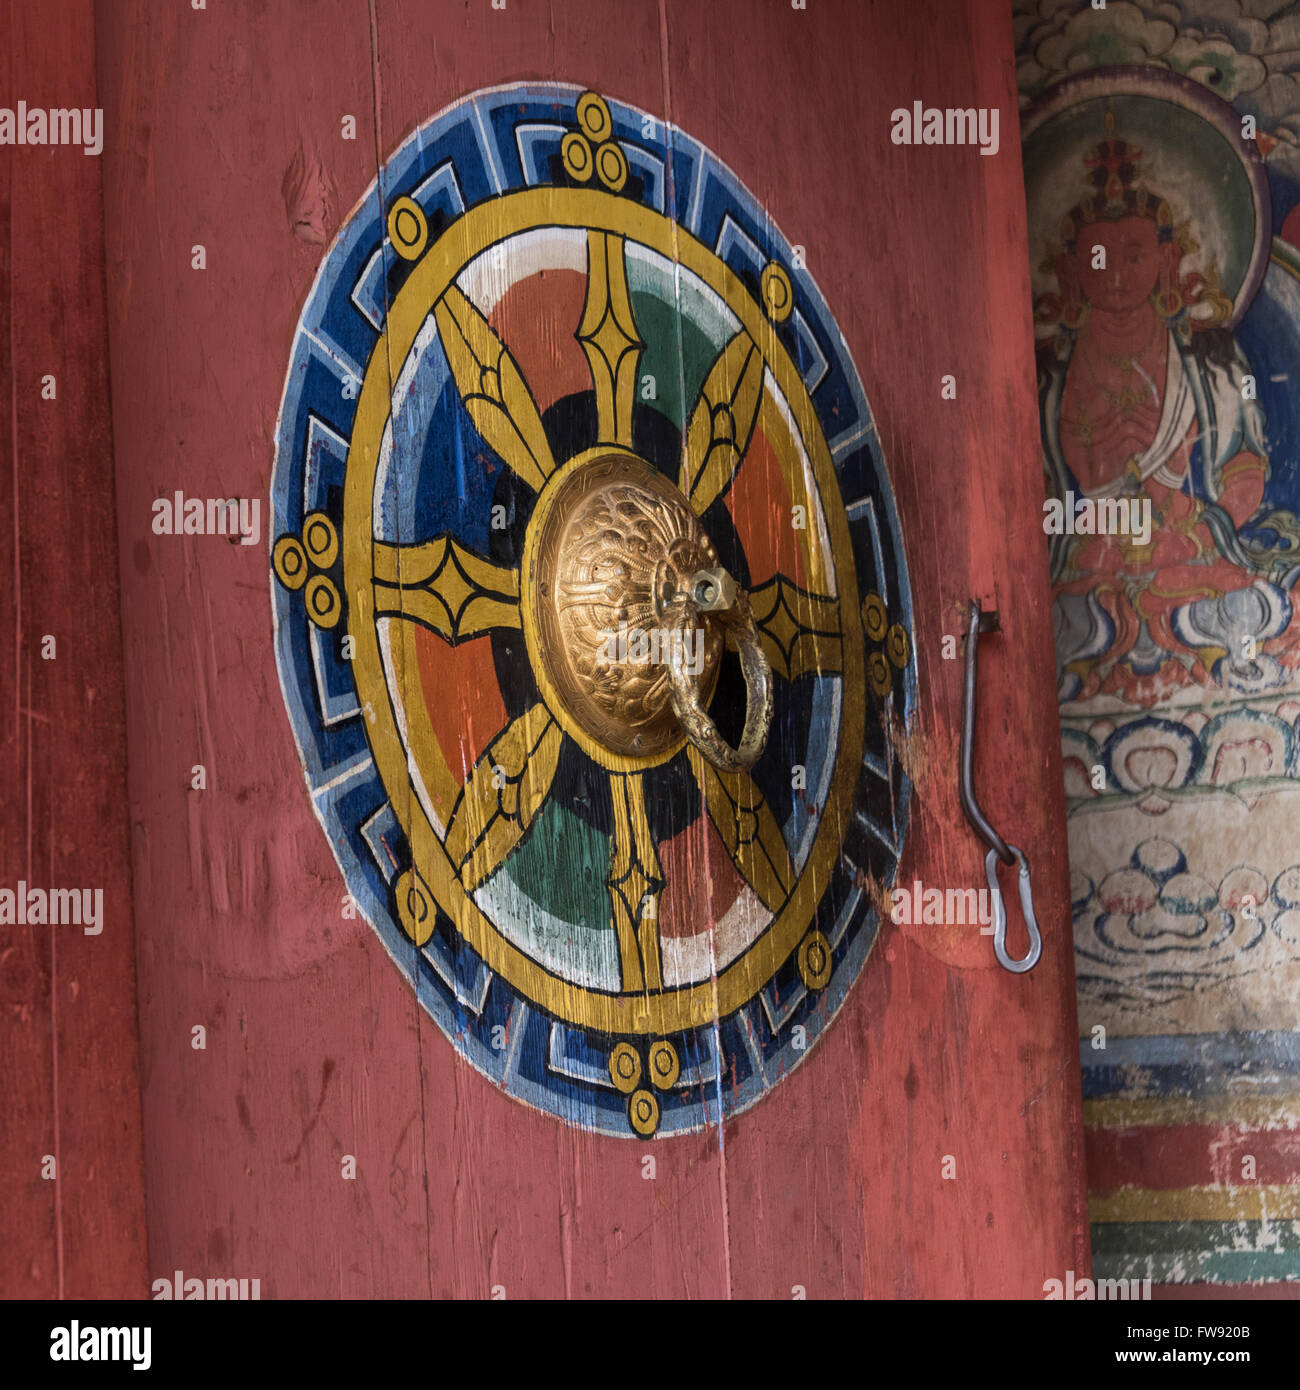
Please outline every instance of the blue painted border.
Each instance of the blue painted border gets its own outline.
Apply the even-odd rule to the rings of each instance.
[[[630,1138],[624,1098],[599,1079],[598,1062],[613,1041],[553,1022],[493,975],[442,914],[432,940],[419,950],[400,929],[391,907],[390,885],[410,858],[368,751],[362,718],[323,725],[321,702],[336,698],[348,666],[320,649],[313,663],[301,597],[272,582],[275,647],[281,687],[316,812],[359,908],[442,1031],[472,1065],[514,1098],[588,1129]],[[524,83],[477,93],[446,109],[407,138],[354,208],[322,261],[301,315],[278,418],[268,543],[301,527],[303,513],[329,497],[329,456],[316,451],[310,480],[303,475],[313,419],[347,439],[355,411],[355,389],[377,340],[385,311],[374,275],[377,252],[386,285],[392,259],[385,249],[383,209],[398,195],[417,196],[449,216],[533,179],[513,134],[516,124],[576,123],[577,85]],[[859,590],[887,593],[890,616],[913,632],[912,604],[898,516],[866,398],[842,336],[810,273],[794,267],[792,247],[732,172],[688,135],[637,109],[607,98],[615,128],[635,171],[648,171],[643,194],[714,248],[728,225],[740,231],[726,242],[733,269],[753,277],[753,252],[786,265],[795,293],[786,346],[811,383],[810,396],[835,460],[851,521]],[[817,920],[832,942],[833,974],[827,989],[812,996],[795,980],[781,978],[731,1018],[674,1038],[692,1089],[659,1094],[663,1112],[657,1137],[689,1133],[746,1110],[802,1063],[843,1004],[875,939],[879,921],[842,862],[823,898]],[[875,847],[877,877],[891,882],[907,829],[911,787],[885,749],[868,755],[865,774],[876,801],[889,803],[887,824],[875,805],[861,807],[883,826]],[[898,715],[910,728],[918,705],[914,652],[892,693]],[[656,163],[665,171],[662,190],[652,177]]]

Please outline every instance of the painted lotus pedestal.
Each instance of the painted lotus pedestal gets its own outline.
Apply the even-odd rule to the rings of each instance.
[[[890,486],[860,383],[828,308],[795,253],[734,176],[694,140],[597,93],[559,85],[502,88],[468,98],[422,127],[390,160],[326,257],[300,324],[281,412],[274,487],[277,660],[313,800],[358,905],[457,1050],[512,1096],[584,1127],[631,1137],[685,1133],[750,1107],[804,1059],[859,973],[879,928],[876,903],[894,876],[906,826],[909,783],[895,750],[916,702],[907,577]],[[707,575],[728,591],[729,620],[690,591]]]

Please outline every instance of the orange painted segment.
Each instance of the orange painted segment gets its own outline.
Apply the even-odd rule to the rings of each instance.
[[[678,939],[702,935],[717,926],[745,887],[708,815],[703,816],[658,848],[659,859],[667,882],[659,906],[659,932],[664,939]]]
[[[745,458],[726,496],[726,505],[731,514],[749,566],[751,587],[760,584],[776,573],[783,574],[801,587],[808,587],[808,566],[800,540],[802,534],[793,527],[793,500],[780,468],[777,452],[764,427],[768,409],[760,412]]]
[[[568,395],[593,389],[590,367],[576,336],[586,294],[586,277],[576,271],[554,269],[527,277],[508,289],[489,316],[489,322],[515,358],[540,412],[544,412],[556,401]],[[573,332],[554,335],[554,325],[572,323]]]
[[[481,637],[452,646],[434,632],[412,624],[421,689],[430,724],[450,770],[462,784],[483,751],[508,722],[496,680],[490,675],[493,658],[490,637]]]

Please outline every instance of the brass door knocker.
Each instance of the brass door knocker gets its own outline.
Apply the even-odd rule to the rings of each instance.
[[[717,552],[683,494],[659,471],[627,450],[603,445],[571,461],[546,485],[529,526],[521,583],[525,635],[550,708],[565,727],[599,760],[660,761],[690,741],[713,766],[732,773],[752,768],[765,746],[773,711],[772,672],[758,637],[747,596],[719,563]],[[717,681],[726,639],[735,643],[748,691],[746,718],[739,748],[729,746],[706,711]]]
[[[722,622],[735,641],[747,689],[746,717],[739,747],[734,749],[724,740],[700,702],[700,688],[690,676],[681,657],[684,642],[671,647],[668,666],[673,711],[689,739],[714,766],[724,771],[746,771],[755,764],[766,743],[773,711],[772,673],[756,632],[748,598],[724,569],[716,568],[695,574],[682,607],[684,622],[694,627],[700,615],[710,613]]]

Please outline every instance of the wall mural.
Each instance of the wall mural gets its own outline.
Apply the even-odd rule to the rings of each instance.
[[[389,161],[327,255],[302,315],[280,414],[273,493],[276,646],[282,685],[315,806],[356,901],[438,1025],[465,1058],[513,1097],[588,1129],[629,1137],[686,1133],[747,1108],[798,1065],[841,1005],[876,936],[878,889],[892,882],[906,825],[908,785],[891,738],[916,706],[907,579],[893,502],[867,404],[843,339],[800,258],[734,176],[696,142],[651,115],[577,87],[552,84],[505,87],[469,97],[417,130]],[[773,674],[773,718],[765,750],[750,771],[715,767],[669,712],[665,662],[681,661],[709,692],[721,736],[739,742],[747,704],[742,663],[712,628],[664,624],[693,572],[720,564],[747,595],[759,643]]]
[[[1300,1045],[1295,1002],[1300,993],[1300,414],[1300,12],[1272,0],[1170,0],[1107,4],[1020,0],[1015,4],[1043,444],[1067,800],[1094,1249],[1098,1274],[1172,1281],[1300,1279]]]

